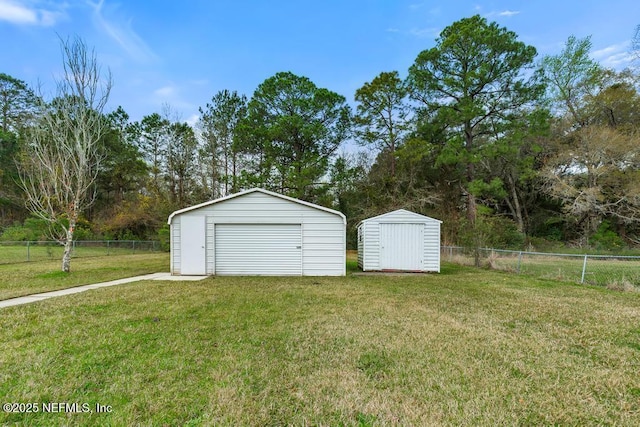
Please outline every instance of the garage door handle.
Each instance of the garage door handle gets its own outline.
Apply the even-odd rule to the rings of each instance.
[[[296,246],[296,249],[301,249],[301,246]]]

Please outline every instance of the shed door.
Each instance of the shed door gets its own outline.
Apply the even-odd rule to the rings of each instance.
[[[183,215],[180,219],[180,274],[185,275],[206,275],[205,250],[206,243],[205,224],[205,216],[189,216]]]
[[[423,270],[424,246],[424,224],[392,223],[380,223],[380,267],[384,270],[396,270],[419,271]]]
[[[217,275],[302,275],[302,249],[301,224],[216,224],[215,229],[215,270]]]

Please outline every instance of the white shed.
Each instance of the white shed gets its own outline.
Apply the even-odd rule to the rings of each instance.
[[[345,276],[346,246],[346,217],[337,211],[262,189],[255,188],[173,212],[168,219],[170,227],[170,266],[172,275],[244,275]]]
[[[397,271],[440,272],[440,230],[442,221],[402,209],[360,221],[357,228],[358,246],[358,266],[364,271],[383,271],[388,270]]]

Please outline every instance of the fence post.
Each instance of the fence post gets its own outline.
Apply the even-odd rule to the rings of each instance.
[[[31,261],[30,260],[30,241],[27,241],[27,262]]]
[[[585,275],[586,271],[588,255],[585,255],[584,258],[582,273],[581,280],[581,284],[584,284]]]
[[[520,274],[521,270],[522,252],[521,250],[519,253],[517,267],[517,273]]]
[[[135,240],[133,240],[133,252],[135,255]]]
[[[110,255],[110,242],[111,241],[107,240],[107,255]]]

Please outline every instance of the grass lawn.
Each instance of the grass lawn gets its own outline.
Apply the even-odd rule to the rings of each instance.
[[[36,243],[32,242],[20,244],[9,244],[0,241],[0,264],[5,264],[40,261],[52,261],[61,260],[64,251],[64,247],[58,244],[51,242],[42,242]],[[114,241],[107,242],[101,241],[94,242],[76,241],[74,247],[71,257],[78,258],[114,255],[125,255],[156,252],[150,242]],[[137,248],[134,246],[137,242]]]
[[[71,259],[71,273],[68,274],[60,271],[61,259],[28,263],[0,264],[0,300],[37,293],[56,290],[76,286],[101,282],[139,275],[163,271],[169,271],[169,254],[156,252],[131,255],[114,255],[98,257]]]
[[[86,404],[94,413],[41,413],[0,413],[0,424],[53,425],[438,425],[640,425],[640,295],[445,264],[441,274],[406,276],[350,276],[339,278],[216,277],[197,282],[145,282],[122,285],[0,310],[0,402],[54,402]],[[111,413],[95,413],[95,404],[111,405]]]
[[[504,270],[514,273],[519,270],[521,274],[578,283],[582,280],[582,273],[584,260],[584,256],[566,257],[547,255],[524,255],[519,263],[517,252],[507,254],[496,252],[492,256],[482,258],[482,265],[490,265],[493,269]],[[603,286],[617,285],[627,283],[629,288],[636,287],[640,288],[640,258],[605,258],[591,255],[588,259],[586,273],[584,279],[585,283]],[[474,258],[469,255],[457,255],[451,256],[445,251],[442,256],[443,261],[450,261],[464,265],[474,265]]]

